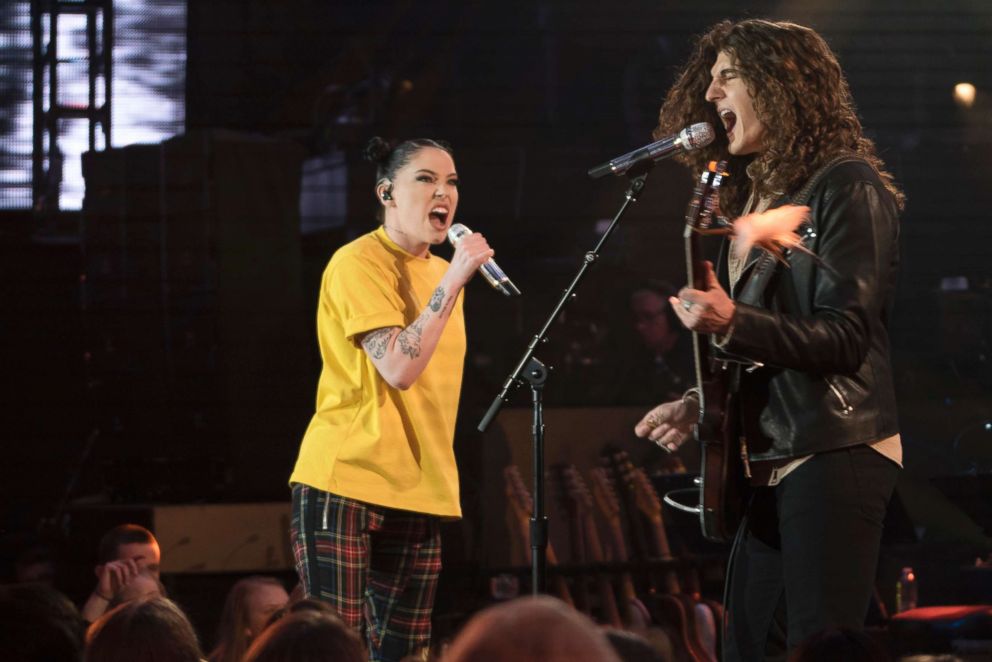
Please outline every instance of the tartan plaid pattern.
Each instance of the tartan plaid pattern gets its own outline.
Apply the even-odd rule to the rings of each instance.
[[[293,484],[291,537],[297,570],[307,596],[323,600],[333,605],[342,618],[367,641],[371,660],[397,660],[430,646],[431,613],[441,566],[440,526],[438,517],[378,506],[339,496],[303,484]]]

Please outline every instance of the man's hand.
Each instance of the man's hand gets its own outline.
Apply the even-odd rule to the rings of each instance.
[[[98,579],[95,592],[102,597],[109,600],[113,599],[141,570],[134,559],[124,559],[112,561],[97,567],[95,571]]]
[[[729,330],[735,311],[734,303],[723,289],[716,276],[711,262],[705,261],[707,290],[703,291],[686,287],[680,290],[677,297],[670,297],[669,301],[678,317],[688,329],[705,334],[725,335]]]
[[[674,452],[690,438],[693,425],[698,416],[698,410],[694,401],[677,400],[659,405],[650,411],[635,425],[634,432],[638,437],[647,438],[653,441],[668,452]]]
[[[90,623],[95,621],[106,612],[109,605],[121,592],[142,570],[137,561],[133,559],[122,559],[99,565],[94,569],[98,582],[80,612],[84,620]]]

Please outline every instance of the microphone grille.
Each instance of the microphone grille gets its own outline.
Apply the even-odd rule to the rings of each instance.
[[[686,148],[689,150],[694,150],[710,144],[715,139],[715,133],[711,124],[706,122],[702,122],[691,125],[687,130],[687,143]]]
[[[460,223],[454,223],[449,228],[447,235],[449,242],[453,245],[462,237],[473,232],[464,225]]]

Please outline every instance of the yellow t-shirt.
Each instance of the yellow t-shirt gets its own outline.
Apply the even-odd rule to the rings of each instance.
[[[304,436],[290,482],[302,483],[334,494],[382,506],[445,516],[461,516],[453,440],[466,344],[461,293],[428,365],[407,391],[396,390],[383,379],[359,343],[360,335],[379,327],[408,327],[423,311],[449,265],[438,256],[417,257],[396,246],[381,227],[338,249],[327,265],[322,278],[317,317],[318,338],[323,364],[317,391],[316,411]]]

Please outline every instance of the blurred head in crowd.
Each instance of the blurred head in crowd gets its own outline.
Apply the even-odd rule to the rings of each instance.
[[[21,551],[16,558],[14,565],[14,575],[13,579],[15,583],[44,583],[50,585],[54,584],[57,570],[55,556],[48,545],[39,542],[31,545]]]
[[[141,573],[136,575],[125,585],[121,589],[110,603],[111,608],[130,601],[155,598],[158,597],[168,597],[164,588],[161,582],[148,574]]]
[[[227,596],[221,616],[217,639],[217,645],[210,656],[211,662],[239,662],[251,643],[265,628],[273,614],[286,606],[289,596],[281,583],[274,578],[261,576],[252,576],[240,580],[234,584]]]
[[[81,660],[84,624],[77,610],[65,596],[48,586],[40,584],[21,584],[0,587],[0,653],[4,662],[77,662]]]
[[[185,615],[176,604],[165,598],[158,597],[128,602],[109,611],[89,627],[86,639],[84,662],[201,662],[202,655],[194,629]]]
[[[336,610],[328,603],[318,599],[312,598],[299,598],[295,599],[291,593],[289,603],[272,613],[268,620],[266,627],[270,626],[287,615],[303,611],[313,611],[317,612],[328,613],[334,616],[338,616]]]
[[[331,660],[338,662],[364,662],[368,657],[358,634],[335,615],[320,611],[304,610],[289,614],[276,622],[259,636],[248,650],[242,662],[325,662]]]
[[[669,645],[663,652],[659,650],[645,637],[629,631],[612,628],[606,628],[604,632],[611,646],[622,662],[669,662],[673,659]]]
[[[445,662],[496,662],[506,660],[518,662],[620,662],[603,633],[594,622],[559,600],[546,596],[515,599],[489,608],[474,616],[454,640],[444,657]]]

